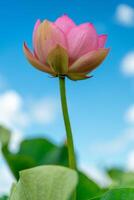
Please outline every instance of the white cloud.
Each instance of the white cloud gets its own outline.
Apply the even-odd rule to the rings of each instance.
[[[115,15],[116,21],[122,25],[127,26],[134,26],[134,8],[126,4],[121,4],[117,6]]]
[[[128,123],[133,124],[134,124],[134,105],[133,105],[129,107],[125,115],[125,119]]]
[[[127,163],[127,167],[128,171],[134,171],[134,150],[130,152],[128,156]]]
[[[59,102],[54,98],[44,98],[36,100],[33,99],[32,102],[29,102],[22,98],[17,92],[13,91],[8,91],[6,92],[1,94],[0,97],[0,123],[11,128],[12,129],[21,128],[21,129],[36,123],[37,124],[49,124],[53,122],[57,117],[57,115],[59,112]]]
[[[0,124],[5,126],[11,129],[12,131],[12,137],[11,146],[12,150],[16,150],[18,146],[18,145],[22,139],[25,128],[28,128],[35,124],[38,125],[44,125],[53,123],[56,120],[59,113],[59,103],[57,99],[55,98],[46,97],[38,100],[33,99],[30,102],[21,97],[22,96],[15,91],[6,91],[8,92],[1,93],[0,96]]]
[[[59,112],[59,103],[57,99],[55,98],[48,98],[48,97],[40,99],[32,99],[32,103],[30,100],[30,102],[25,99],[19,94],[15,91],[6,91],[8,92],[1,93],[0,96],[0,124],[9,127],[12,131],[12,135],[10,148],[14,151],[18,148],[18,144],[19,144],[23,137],[23,133],[24,129],[35,124],[51,124],[56,119]],[[12,177],[10,172],[5,163],[4,165],[0,165],[0,193],[8,193],[12,183],[14,179]]]
[[[134,51],[130,51],[132,52],[127,53],[124,57],[121,63],[121,68],[123,73],[128,76],[134,76]]]
[[[104,170],[99,169],[95,166],[90,165],[86,164],[83,165],[82,166],[81,164],[80,169],[84,172],[93,180],[102,187],[106,187],[110,185],[111,185],[112,182],[110,178],[106,173]]]
[[[43,98],[45,99],[42,99],[37,102],[32,103],[30,114],[31,114],[31,119],[35,122],[40,124],[44,124],[44,123],[48,124],[54,121],[56,118],[59,111],[59,101],[58,103],[57,99],[47,98]]]
[[[0,195],[9,194],[11,187],[13,182],[15,182],[14,178],[11,173],[5,162],[3,164],[3,162],[0,157],[0,161],[2,161],[0,169]]]
[[[125,131],[124,132],[124,133],[117,137],[113,139],[113,140],[96,143],[90,146],[90,147],[89,151],[94,155],[99,155],[97,154],[101,155],[110,156],[115,154],[120,153],[126,149],[132,144],[133,144],[134,140],[134,129],[132,128],[130,129],[129,129]]]
[[[12,152],[16,152],[18,150],[20,143],[21,142],[23,138],[23,133],[18,129],[16,129],[12,131],[11,140],[10,144],[10,148]]]
[[[7,91],[9,92],[2,93],[0,96],[0,123],[13,129],[15,128],[13,127],[21,126],[23,124],[28,122],[25,119],[24,114],[21,109],[22,109],[22,106],[23,102],[21,97],[17,92],[13,91]]]

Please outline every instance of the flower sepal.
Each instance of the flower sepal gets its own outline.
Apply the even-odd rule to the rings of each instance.
[[[74,81],[83,80],[87,79],[92,77],[93,76],[89,76],[84,73],[69,73],[68,76],[69,79]]]
[[[61,75],[59,74],[66,75],[68,72],[68,56],[67,52],[64,48],[59,45],[57,45],[48,55],[47,59],[47,63],[52,69],[53,70],[54,70],[57,75]]]

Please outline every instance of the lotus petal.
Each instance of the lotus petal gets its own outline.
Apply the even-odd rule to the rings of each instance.
[[[81,57],[75,62],[70,66],[69,70],[70,74],[71,72],[75,73],[73,72],[80,73],[88,73],[90,72],[100,65],[107,55],[109,51],[109,49],[106,49],[102,48],[104,49],[99,49],[95,51],[90,52],[85,55]]]
[[[98,48],[98,36],[93,25],[89,23],[85,23],[72,29],[69,33],[67,39],[68,37],[68,49],[69,53],[70,61],[74,61],[90,51],[95,50]]]
[[[31,53],[26,44],[27,43],[24,43],[23,48],[25,55],[29,62],[36,68],[44,72],[46,72],[55,76],[56,75],[54,71],[52,71],[52,69],[48,66],[44,64],[42,64],[39,60],[38,61],[36,57],[35,59],[35,56]]]
[[[56,26],[58,26],[65,34],[69,34],[68,33],[72,28],[76,27],[76,26],[72,19],[67,16],[68,15],[64,15],[60,17],[55,21]]]

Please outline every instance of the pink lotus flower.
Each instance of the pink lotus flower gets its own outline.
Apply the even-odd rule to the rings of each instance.
[[[107,55],[110,50],[104,47],[108,35],[98,35],[92,23],[85,23],[77,26],[68,16],[64,15],[56,20],[55,22],[50,22],[46,20],[42,22],[39,20],[36,22],[33,33],[33,47],[34,49],[33,54],[27,47],[26,43],[24,43],[24,52],[27,58],[32,65],[41,71],[46,72],[56,77],[59,76],[66,76],[73,80],[78,80],[88,78],[87,74],[88,74],[93,70],[100,65]]]

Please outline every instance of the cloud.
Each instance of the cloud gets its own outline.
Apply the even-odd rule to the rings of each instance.
[[[12,175],[11,174],[11,173],[5,162],[4,161],[4,164],[2,160],[2,164],[0,168],[0,195],[9,194],[13,181],[14,183],[15,181]],[[1,158],[0,160],[1,162]]]
[[[12,131],[11,139],[10,146],[9,147],[12,152],[16,152],[18,150],[20,143],[23,139],[24,138],[23,133],[18,129],[16,129]]]
[[[121,69],[124,74],[128,76],[134,76],[134,51],[130,51],[132,52],[127,53],[124,57],[121,63]]]
[[[30,107],[30,112],[31,120],[35,122],[41,124],[45,124],[43,123],[49,124],[55,120],[59,111],[59,103],[57,99],[49,98],[44,98],[42,99],[37,102],[33,102],[31,108]]]
[[[128,108],[128,109],[125,114],[125,118],[126,122],[132,125],[134,125],[134,104],[132,105]],[[128,171],[133,171],[134,173],[134,150],[132,146],[133,151],[132,149],[128,154],[127,162],[126,163],[126,167]],[[131,142],[134,142],[133,137]]]
[[[116,9],[115,18],[117,22],[124,26],[128,26],[129,27],[134,26],[134,8],[126,4],[121,4],[119,5],[118,5]]]
[[[22,110],[23,101],[21,97],[17,92],[13,91],[8,91],[6,92],[1,94],[0,97],[0,123],[11,128],[11,129],[15,129],[13,128],[19,126],[24,126],[28,124],[27,118],[25,114]]]
[[[93,180],[102,187],[104,187],[104,188],[109,186],[109,184],[110,186],[112,182],[110,178],[106,173],[104,170],[99,169],[95,166],[90,165],[86,164],[83,165],[82,166],[81,164],[80,169],[88,175]]]
[[[12,150],[13,150],[17,149],[19,142],[22,140],[23,134],[26,128],[30,128],[34,125],[46,125],[51,124],[56,120],[60,110],[59,102],[56,98],[48,97],[44,97],[40,99],[33,99],[30,101],[23,98],[20,94],[15,91],[11,90],[0,94],[0,124],[5,126],[11,129],[12,131],[12,139],[11,146]]]
[[[32,99],[32,102],[27,101],[20,96],[17,92],[13,91],[8,91],[6,92],[1,94],[0,97],[0,123],[11,128],[12,129],[21,128],[21,129],[31,125],[34,123],[39,124],[48,124],[53,122],[56,118],[59,111],[58,100],[55,98],[50,98],[46,97],[41,99]]]
[[[127,164],[127,167],[128,171],[134,171],[134,150],[132,151],[128,154]]]
[[[133,105],[131,106],[130,106],[125,114],[125,118],[126,122],[131,123],[129,124],[134,124],[134,105]]]
[[[0,124],[5,126],[11,129],[12,131],[12,135],[10,149],[12,149],[12,151],[16,151],[17,148],[18,150],[18,146],[23,137],[23,132],[26,128],[31,127],[35,124],[51,124],[56,120],[59,113],[59,103],[57,99],[56,98],[48,97],[44,97],[40,99],[33,99],[30,101],[25,99],[18,93],[15,91],[11,90],[0,94]],[[14,180],[6,164],[0,166],[0,194],[3,193],[8,193],[12,183]],[[0,157],[0,163],[4,162],[3,161]]]
[[[106,158],[106,156],[117,155],[115,154],[120,153],[126,149],[131,145],[133,145],[134,139],[134,129],[132,128],[130,129],[129,129],[125,131],[124,132],[124,133],[117,137],[112,140],[108,141],[101,142],[101,141],[97,143],[95,143],[92,145],[90,147],[89,151],[94,155],[104,155]]]

